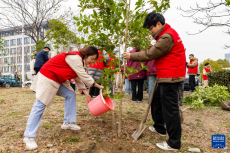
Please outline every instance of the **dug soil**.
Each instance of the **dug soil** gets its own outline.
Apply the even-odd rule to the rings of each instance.
[[[122,126],[122,134],[120,138],[116,137],[112,130],[112,113],[111,111],[97,117],[93,116],[89,111],[86,103],[84,95],[77,94],[77,123],[82,129],[78,131],[64,130],[60,129],[63,122],[64,112],[64,98],[56,96],[51,106],[45,109],[42,120],[35,139],[39,147],[33,151],[26,150],[22,141],[26,123],[35,99],[35,94],[28,88],[12,88],[8,89],[4,88],[0,88],[0,152],[16,152],[20,153],[29,152],[67,153],[72,152],[81,153],[85,152],[100,153],[157,153],[166,152],[157,148],[155,144],[166,140],[167,138],[161,136],[146,129],[138,141],[133,140],[131,136],[144,117],[147,106],[148,93],[144,92],[144,99],[142,103],[132,103],[130,95],[126,95],[123,99]],[[186,109],[188,105],[180,107],[182,108],[184,117],[184,121],[182,124],[182,139],[181,137],[182,147],[180,152],[188,152],[188,148],[200,148],[201,152],[205,152],[209,153],[214,152],[230,153],[230,112],[221,110],[221,107],[205,107],[205,109],[201,110]],[[211,148],[211,136],[215,134],[224,134],[226,137],[226,149],[222,149],[216,150]],[[115,118],[116,126],[118,126],[118,110],[119,100],[113,99],[115,106]],[[151,114],[149,114],[147,122],[148,126],[152,126],[153,122],[151,118]]]

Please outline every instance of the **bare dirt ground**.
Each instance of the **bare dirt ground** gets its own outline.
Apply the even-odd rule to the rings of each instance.
[[[93,153],[136,153],[159,153],[164,152],[156,147],[155,143],[165,141],[165,138],[153,133],[146,129],[138,141],[134,141],[131,136],[135,129],[140,123],[144,116],[147,106],[147,93],[144,94],[144,101],[141,103],[131,103],[131,97],[126,95],[123,101],[123,115],[122,134],[121,138],[114,138],[112,132],[112,115],[111,111],[98,117],[94,117],[89,111],[85,99],[85,95],[77,95],[77,124],[83,128],[79,131],[62,130],[60,127],[62,125],[64,113],[64,98],[56,96],[50,107],[46,108],[37,134],[36,141],[39,147],[39,148],[33,151],[29,151],[25,149],[25,145],[22,141],[26,123],[35,99],[35,94],[27,88],[9,88],[11,89],[0,88],[0,152],[13,152],[17,153],[30,152],[53,152],[57,153],[80,152],[78,147],[86,142],[92,142],[96,146],[90,151]],[[188,109],[183,112],[184,118],[184,123],[182,123],[182,147],[180,152],[188,152],[188,148],[200,148],[202,152],[210,153],[213,152],[217,152],[230,153],[230,112],[224,111],[219,107],[206,107],[202,110],[196,110]],[[211,144],[211,136],[214,134],[224,134],[226,137],[226,147],[229,149],[212,149]],[[115,119],[118,123],[118,100],[114,99],[115,107]],[[148,127],[154,124],[149,113],[148,122]],[[184,109],[189,106],[183,106],[182,109]]]

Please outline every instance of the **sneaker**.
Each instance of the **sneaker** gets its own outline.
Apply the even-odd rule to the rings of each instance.
[[[64,124],[60,127],[65,130],[71,129],[69,130],[80,130],[81,128],[77,125],[74,123],[62,123]]]
[[[138,101],[131,101],[136,103]]]
[[[154,127],[152,126],[150,126],[149,129],[152,133],[153,132],[157,133],[161,136],[166,136],[166,134],[162,134],[158,133]]]
[[[138,103],[141,103],[143,101],[138,101]]]
[[[23,141],[26,145],[26,148],[29,150],[33,150],[37,148],[38,147],[34,139],[35,138],[24,137]]]
[[[161,149],[164,150],[169,151],[169,150],[173,151],[177,151],[180,149],[175,149],[170,147],[166,142],[167,141],[165,141],[161,143],[157,143],[156,146]]]

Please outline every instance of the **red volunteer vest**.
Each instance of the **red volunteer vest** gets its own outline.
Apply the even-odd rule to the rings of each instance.
[[[208,79],[207,75],[204,75],[203,73],[203,80],[208,80]],[[207,67],[204,68],[207,73],[211,71],[210,68],[205,68]]]
[[[164,56],[160,58],[155,60],[155,64],[157,73],[157,78],[170,78],[185,77],[185,51],[184,46],[181,39],[178,34],[174,29],[172,29],[170,25],[166,23],[164,28],[163,30],[159,35],[159,39],[158,37],[157,42],[163,34],[167,33],[171,35],[174,41],[174,44],[170,52]],[[157,43],[156,44],[157,46]]]
[[[103,57],[103,53],[99,50],[98,49],[98,53],[99,55],[98,60],[97,60],[93,63],[89,64],[89,66],[90,68],[103,69],[105,68],[104,62],[102,60],[100,63],[100,61]]]
[[[186,73],[190,73],[197,74],[198,67],[198,63],[195,67],[190,67],[188,68],[188,72]],[[196,60],[193,60],[189,63],[191,64]]]
[[[79,51],[75,51],[71,52],[67,52],[59,54],[55,56],[45,63],[39,72],[48,78],[52,80],[61,84],[65,82],[67,80],[72,79],[78,77],[78,76],[66,62],[65,59],[66,55],[79,55],[81,58],[82,56]],[[82,62],[84,66],[83,59],[82,61]]]

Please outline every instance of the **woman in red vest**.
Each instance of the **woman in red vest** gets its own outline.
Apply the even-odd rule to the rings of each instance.
[[[76,95],[68,80],[74,78],[77,87],[80,93],[83,92],[86,96],[86,103],[90,102],[91,98],[87,92],[85,87],[85,83],[88,86],[94,86],[98,88],[102,89],[103,87],[94,82],[93,78],[86,73],[84,68],[91,63],[95,62],[98,57],[98,53],[97,48],[91,46],[80,50],[80,51],[67,52],[57,55],[44,64],[40,71],[37,75],[31,87],[32,90],[36,92],[36,99],[28,120],[24,136],[23,142],[26,143],[26,148],[30,150],[36,149],[38,147],[34,139],[36,136],[37,131],[42,118],[43,112],[46,107],[50,105],[54,98],[57,93],[64,97],[65,99],[64,122],[61,128],[65,130],[69,129],[72,130],[80,130],[80,127],[75,124],[76,120]]]
[[[210,66],[210,64],[209,63],[205,63],[205,68],[203,70],[203,77],[204,83],[204,87],[207,87],[208,85],[208,80],[207,73],[211,71]]]

